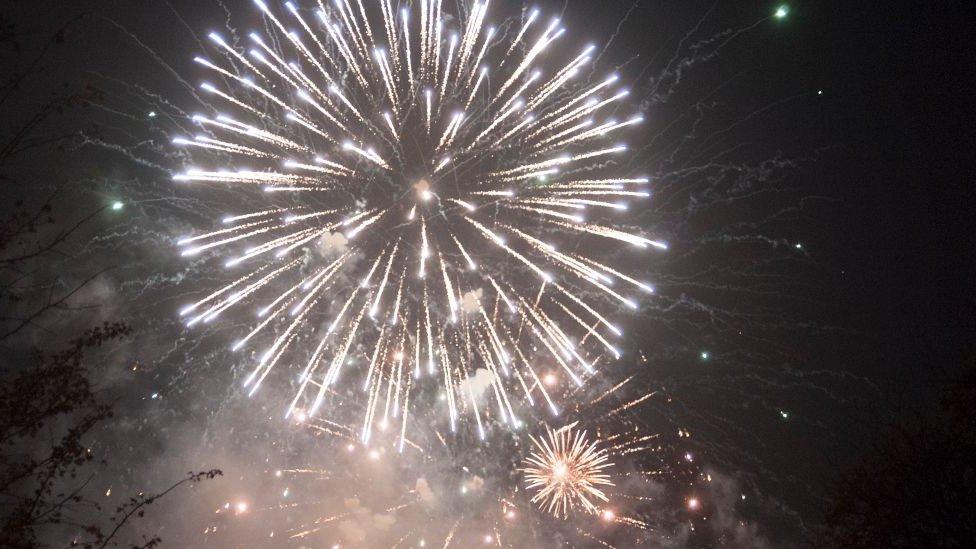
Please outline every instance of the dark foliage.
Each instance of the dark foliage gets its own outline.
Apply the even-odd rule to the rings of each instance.
[[[37,327],[37,322],[50,313],[72,309],[69,300],[103,272],[94,273],[79,281],[47,274],[53,266],[71,256],[68,246],[72,237],[103,210],[92,211],[80,219],[65,223],[54,218],[55,203],[68,183],[24,172],[24,166],[30,165],[34,155],[59,149],[77,133],[75,129],[53,123],[68,111],[85,107],[101,100],[101,91],[90,85],[74,86],[64,82],[47,94],[27,93],[45,73],[45,63],[55,49],[64,43],[75,20],[60,26],[48,39],[36,44],[34,40],[24,41],[20,29],[0,14],[0,110],[0,248],[0,344],[29,328]],[[23,200],[24,189],[54,189],[41,199]]]
[[[143,517],[147,507],[179,486],[219,476],[220,470],[192,473],[160,493],[135,496],[111,511],[104,510],[99,503],[89,498],[86,489],[102,462],[96,461],[86,441],[93,429],[112,416],[111,407],[98,402],[89,382],[85,362],[86,352],[129,334],[129,328],[123,324],[112,323],[90,330],[64,350],[47,357],[36,352],[29,367],[9,374],[0,381],[0,547],[25,548],[45,547],[52,532],[77,531],[73,544],[87,548],[114,546],[121,529],[132,517]],[[146,540],[137,547],[153,547],[161,541],[157,536]]]
[[[88,548],[119,547],[124,525],[145,514],[148,507],[178,487],[221,476],[219,469],[190,474],[159,493],[140,493],[113,509],[105,509],[91,496],[90,482],[107,464],[95,457],[90,444],[96,430],[112,418],[112,406],[99,400],[91,384],[89,369],[95,350],[130,334],[129,326],[115,321],[90,329],[57,353],[46,349],[23,351],[28,345],[22,335],[43,334],[55,349],[66,339],[41,323],[42,319],[62,320],[76,309],[70,299],[104,271],[74,280],[58,272],[59,262],[71,257],[72,243],[80,228],[103,211],[104,207],[66,224],[55,218],[54,211],[71,211],[71,203],[58,208],[66,182],[33,180],[37,175],[25,176],[21,169],[37,153],[56,150],[77,132],[69,126],[50,124],[57,116],[99,100],[100,92],[92,86],[75,87],[66,84],[41,97],[24,91],[31,80],[45,72],[45,61],[52,49],[66,42],[75,19],[59,27],[48,39],[36,44],[0,13],[0,111],[0,235],[0,353],[4,359],[0,364],[0,548],[22,549],[72,545]],[[56,189],[41,200],[24,201],[14,198],[32,184]],[[156,536],[145,538],[133,547],[155,547],[162,541]]]
[[[831,506],[826,513],[824,527],[815,546],[827,548],[948,548],[976,546],[976,414],[976,368],[972,368],[966,377],[952,383],[941,403],[939,414],[934,417],[917,416],[915,420],[890,428],[868,456],[842,476],[837,484]]]

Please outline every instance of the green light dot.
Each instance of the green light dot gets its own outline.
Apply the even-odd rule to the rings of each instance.
[[[775,12],[775,17],[780,19],[784,18],[789,14],[789,10],[788,6],[784,5],[777,8]]]
[[[116,210],[117,211],[122,209],[124,205],[121,201],[114,201],[111,206],[112,210]]]
[[[708,352],[704,351],[700,353],[700,356],[702,360],[706,360],[709,359],[710,355]]]

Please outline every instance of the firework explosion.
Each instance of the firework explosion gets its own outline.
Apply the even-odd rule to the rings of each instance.
[[[489,2],[478,2],[449,14],[438,0],[423,0],[397,12],[388,0],[369,10],[359,1],[341,0],[307,9],[287,1],[281,11],[255,0],[266,24],[265,33],[250,32],[245,47],[212,32],[213,56],[195,58],[214,78],[199,87],[215,99],[210,113],[192,116],[201,134],[172,140],[192,157],[192,167],[174,177],[178,181],[231,187],[253,210],[223,217],[220,228],[180,240],[184,256],[219,253],[235,279],[180,311],[189,326],[209,323],[226,314],[255,319],[232,347],[241,352],[262,344],[244,384],[252,396],[279,364],[299,363],[298,387],[285,414],[303,419],[335,411],[338,379],[352,377],[365,394],[358,437],[368,443],[376,425],[384,429],[397,422],[398,448],[403,451],[412,404],[444,403],[440,415],[453,432],[462,416],[474,419],[481,439],[491,418],[514,428],[522,426],[520,400],[560,413],[543,377],[554,376],[580,387],[604,357],[621,357],[613,341],[623,334],[611,318],[619,308],[637,309],[634,293],[654,291],[651,286],[577,250],[598,248],[605,242],[641,249],[666,245],[613,225],[612,214],[627,209],[629,199],[647,200],[648,177],[616,171],[616,160],[628,147],[616,141],[618,132],[641,121],[641,116],[613,117],[628,92],[615,87],[615,75],[595,81],[583,74],[593,59],[593,46],[577,50],[558,21],[533,10],[496,28],[489,23]]]
[[[527,488],[538,490],[532,499],[542,509],[556,516],[565,518],[570,510],[578,506],[590,513],[597,513],[597,503],[609,501],[604,491],[605,487],[614,486],[605,470],[613,466],[605,449],[601,448],[598,441],[590,441],[585,431],[574,430],[575,423],[555,431],[549,430],[546,437],[532,439],[537,449],[526,459],[525,474]]]

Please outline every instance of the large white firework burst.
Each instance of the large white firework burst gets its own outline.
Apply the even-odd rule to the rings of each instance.
[[[613,226],[611,218],[632,200],[648,200],[647,178],[618,171],[627,147],[615,140],[618,132],[641,121],[641,116],[613,117],[628,92],[618,87],[616,76],[587,78],[595,48],[578,46],[555,19],[546,20],[534,9],[495,27],[489,23],[489,2],[459,3],[459,13],[448,13],[440,0],[406,2],[337,0],[306,7],[287,2],[277,8],[257,0],[265,29],[237,40],[210,33],[214,51],[194,59],[211,73],[200,88],[214,98],[208,113],[193,116],[200,135],[173,139],[192,155],[192,166],[174,179],[233,189],[237,199],[257,205],[221,220],[221,228],[180,240],[184,256],[224,251],[224,266],[240,276],[181,311],[188,325],[209,323],[226,312],[251,323],[232,349],[258,348],[245,385],[252,395],[275,369],[287,366],[300,376],[286,415],[301,418],[336,408],[336,381],[349,378],[363,389],[360,437],[367,442],[375,426],[396,428],[401,449],[413,402],[434,410],[454,430],[461,417],[473,417],[483,438],[489,418],[518,428],[521,406],[543,405],[559,413],[547,384],[581,384],[602,356],[620,358],[614,340],[622,334],[611,318],[618,309],[636,309],[635,293],[653,291],[650,286],[579,250],[602,250],[606,245],[665,248],[664,244]]]

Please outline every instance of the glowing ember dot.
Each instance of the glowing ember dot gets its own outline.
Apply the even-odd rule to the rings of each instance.
[[[557,382],[557,377],[553,374],[549,374],[545,375],[544,379],[544,383],[549,386],[554,386]]]
[[[775,17],[781,19],[785,18],[789,14],[789,10],[788,6],[783,5],[783,6],[778,7],[775,13]]]
[[[238,503],[237,503],[235,508],[236,508],[237,513],[244,513],[248,510],[248,506],[246,502],[240,502]]]
[[[514,519],[515,517],[515,512],[512,510],[510,510],[506,512],[505,516],[509,519]]]
[[[295,414],[296,421],[300,423],[305,422],[307,418],[307,416],[305,412],[304,411],[300,411]]]
[[[700,501],[696,498],[690,498],[687,503],[687,505],[688,509],[694,511],[694,510],[698,510],[700,506]]]
[[[277,477],[281,477],[282,476],[282,472],[281,470],[277,470],[275,473],[276,478]]]
[[[348,446],[347,444],[347,450],[348,452],[352,452],[355,450],[355,446],[353,444],[349,444]]]
[[[488,544],[492,543],[493,539],[491,535],[485,535],[484,537],[484,541],[487,545]]]
[[[380,456],[379,452],[376,450],[370,450],[369,455],[370,459],[374,460],[378,460]]]
[[[615,518],[615,513],[611,510],[607,509],[602,512],[601,515],[604,521],[613,521]]]
[[[419,179],[413,186],[419,195],[421,199],[427,201],[432,197],[432,193],[430,189],[432,185],[425,179]]]

